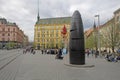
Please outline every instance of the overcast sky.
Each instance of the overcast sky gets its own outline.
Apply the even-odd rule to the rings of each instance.
[[[99,14],[100,16],[100,22],[101,24],[105,23],[105,22],[113,17],[113,12],[119,8],[120,8],[120,0],[39,0],[39,4],[40,18],[44,18],[59,17],[72,16],[72,15],[75,10],[79,10],[79,11],[81,14],[83,21],[84,26],[84,30],[85,30],[92,27],[93,25],[94,19],[94,15]],[[14,22],[23,30],[26,35],[28,35],[30,41],[33,41],[34,39],[34,26],[37,19],[38,7],[37,9],[38,4],[38,0],[0,0],[0,17],[5,18],[10,22]],[[95,17],[96,23],[97,25],[97,20]]]

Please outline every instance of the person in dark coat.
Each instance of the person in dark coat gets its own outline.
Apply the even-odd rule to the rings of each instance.
[[[41,51],[43,55],[43,50],[41,50]]]
[[[59,49],[58,53],[55,58],[56,59],[63,59],[62,54],[62,49]]]

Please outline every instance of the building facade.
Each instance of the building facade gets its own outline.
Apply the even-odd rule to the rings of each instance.
[[[0,18],[0,48],[13,48],[22,47],[23,46],[24,38],[25,34],[24,33],[18,26],[18,25],[15,24],[17,23],[13,23],[9,22],[4,18]]]
[[[61,33],[63,27],[65,26],[67,30],[66,38],[68,41],[69,35],[71,17],[55,17],[57,18],[53,18],[39,19],[38,17],[38,20],[35,25],[34,30],[34,45],[35,49],[39,49],[52,48],[62,48],[64,45],[63,37]]]
[[[118,9],[114,12],[115,24],[116,28],[117,26],[117,31],[119,34],[120,35],[120,8]],[[117,37],[119,38],[118,43],[119,44],[117,44],[120,49],[120,36]]]
[[[29,43],[28,36],[26,35],[24,35],[23,46],[25,47],[29,45]]]
[[[113,18],[112,18],[100,26],[98,30],[98,28],[95,29],[97,29],[99,33],[99,37],[100,49],[98,50],[105,50],[105,49],[110,51],[113,52],[120,47],[120,9],[119,9],[115,11],[114,14]],[[93,48],[94,50],[95,46],[96,45],[92,45],[95,43],[95,37],[94,30],[92,29],[90,29],[85,32],[86,40],[86,48]],[[96,36],[96,39],[98,43],[98,36]]]
[[[114,12],[115,24],[115,25],[119,26],[120,22],[120,8]]]

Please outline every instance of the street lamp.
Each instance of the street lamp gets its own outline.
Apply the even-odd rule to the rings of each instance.
[[[97,44],[99,51],[99,55],[101,53],[100,40],[100,31],[99,33],[100,27],[100,15],[96,15],[94,16],[98,18],[98,26],[97,30],[98,28],[97,33],[97,40],[98,40]]]
[[[97,36],[97,31],[95,21],[94,19],[93,32],[94,30],[94,43],[95,47],[94,45],[96,52],[98,49],[97,42],[97,38],[96,34]]]

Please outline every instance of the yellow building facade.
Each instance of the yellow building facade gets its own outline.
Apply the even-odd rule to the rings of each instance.
[[[51,18],[39,19],[36,23],[34,27],[34,45],[35,49],[40,49],[55,48],[62,48],[64,45],[63,37],[61,33],[63,27],[65,26],[67,30],[66,38],[68,41],[69,35],[70,25],[71,21],[71,17],[58,17],[54,18]]]

